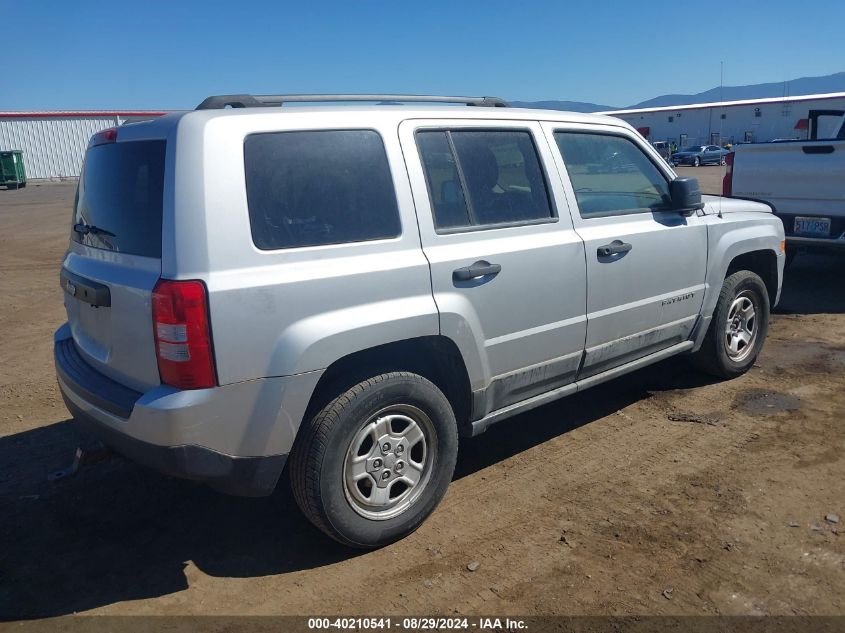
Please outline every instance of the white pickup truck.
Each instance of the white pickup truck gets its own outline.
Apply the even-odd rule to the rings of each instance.
[[[776,215],[783,221],[787,242],[788,260],[800,248],[825,249],[837,249],[845,255],[845,112],[834,110],[816,110],[809,113],[809,140],[785,141],[754,144],[739,144],[727,158],[727,170],[723,185],[723,195],[763,201],[771,205]]]

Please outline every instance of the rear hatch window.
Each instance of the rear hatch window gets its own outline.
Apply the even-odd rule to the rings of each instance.
[[[156,258],[161,258],[161,245],[165,140],[108,143],[91,147],[87,152],[75,202],[71,239],[85,245],[117,252]]]

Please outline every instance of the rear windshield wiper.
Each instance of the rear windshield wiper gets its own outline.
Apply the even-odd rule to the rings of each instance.
[[[81,223],[74,224],[73,230],[81,235],[93,234],[94,235],[105,235],[113,237],[117,235],[105,229],[79,222]]]

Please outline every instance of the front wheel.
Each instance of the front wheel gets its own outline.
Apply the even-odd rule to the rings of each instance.
[[[725,279],[705,340],[701,347],[693,356],[694,363],[702,370],[722,378],[732,378],[743,374],[753,365],[761,349],[767,334],[770,308],[768,294],[765,284],[759,276],[749,271],[738,271]]]
[[[390,372],[361,382],[339,395],[300,428],[290,461],[290,478],[296,503],[313,524],[340,543],[359,548],[374,548],[388,544],[410,534],[430,515],[442,498],[453,474],[458,448],[457,425],[449,401],[433,383],[418,375],[405,372]]]

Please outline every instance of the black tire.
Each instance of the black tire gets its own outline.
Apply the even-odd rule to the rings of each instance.
[[[296,502],[309,520],[329,536],[345,545],[365,549],[380,547],[400,539],[417,529],[436,507],[442,498],[452,478],[458,451],[457,425],[450,403],[439,389],[424,377],[408,372],[390,372],[364,380],[333,399],[300,428],[290,458],[290,480]],[[347,466],[353,443],[378,413],[386,415],[392,407],[405,407],[422,412],[430,424],[430,431],[426,439],[436,450],[425,454],[432,459],[427,465],[428,478],[408,506],[397,515],[386,518],[372,518],[362,515],[346,485]],[[409,446],[406,458],[410,462],[411,450]]]
[[[765,340],[768,328],[770,306],[768,292],[762,279],[753,272],[743,270],[733,273],[724,280],[717,304],[705,339],[701,347],[692,357],[693,363],[701,370],[721,378],[729,379],[742,375],[753,366]],[[755,335],[741,358],[735,359],[729,355],[726,342],[729,311],[740,295],[747,297],[752,301],[755,311]]]

